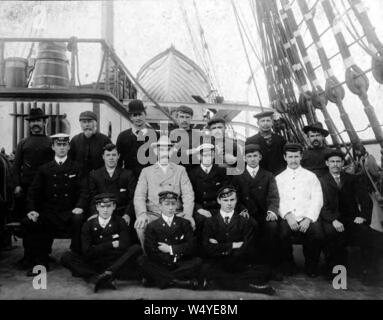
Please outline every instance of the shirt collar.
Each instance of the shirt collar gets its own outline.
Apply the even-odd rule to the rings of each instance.
[[[206,172],[206,170],[207,170],[209,174],[213,166],[212,165],[209,167],[206,166],[202,164],[201,165],[202,170]]]
[[[220,213],[222,217],[222,218],[229,217],[229,221],[231,220],[234,213],[234,210],[228,213],[221,210],[220,209]]]
[[[55,155],[55,160],[58,165],[60,161],[62,164],[65,163],[66,159],[67,161],[67,156],[63,157],[65,158],[60,158],[56,156]]]
[[[254,176],[258,173],[259,169],[259,165],[255,168],[251,168],[250,166],[246,165],[246,168],[250,175],[252,175],[253,171],[255,173]]]
[[[164,221],[169,225],[167,226],[171,226],[172,223],[174,218],[174,215],[170,217],[166,216],[163,214],[162,213],[162,217]]]
[[[101,227],[105,228],[107,224],[108,224],[111,219],[111,217],[110,217],[107,219],[105,219],[100,216],[98,216],[98,221]]]
[[[301,172],[302,171],[302,167],[300,166],[296,169],[292,169],[288,167],[286,167],[287,172],[291,174],[297,174]]]

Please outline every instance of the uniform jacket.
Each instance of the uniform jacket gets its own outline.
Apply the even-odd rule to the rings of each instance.
[[[195,196],[195,211],[196,211],[202,208],[206,210],[218,209],[219,207],[217,200],[217,191],[223,186],[229,184],[231,180],[229,176],[226,176],[226,169],[213,165],[208,175],[199,165],[190,171],[189,175],[193,188]]]
[[[133,215],[133,198],[136,185],[136,180],[131,170],[123,169],[119,167],[116,167],[113,175],[111,178],[105,167],[103,167],[91,172],[89,176],[89,190],[91,202],[91,207],[92,213],[95,213],[95,205],[93,199],[95,195],[102,193],[112,193],[116,195],[117,199],[117,204],[116,213],[121,214],[126,214]]]
[[[326,165],[325,161],[325,157],[326,153],[331,149],[327,148],[321,148],[317,149],[313,148],[308,148],[310,149],[305,150],[303,154],[302,162],[301,163],[304,168],[311,171],[316,174],[318,178],[328,173],[328,168]]]
[[[81,178],[81,173],[78,165],[68,158],[62,165],[58,165],[55,160],[41,166],[37,172],[34,180],[29,189],[27,200],[27,211],[36,211],[50,219],[62,221],[67,221],[72,215],[72,209],[77,208],[86,209],[88,198],[87,191],[84,182]]]
[[[107,144],[111,143],[110,139],[105,135],[99,132],[98,132],[89,138],[85,137],[84,133],[81,133],[73,137],[70,143],[70,147],[69,156],[72,160],[78,163],[83,175],[87,176],[91,170],[95,170],[105,165],[102,157],[103,151],[103,147]]]
[[[33,182],[34,176],[40,166],[52,160],[54,156],[54,153],[51,147],[52,143],[50,138],[45,135],[32,135],[20,141],[17,146],[13,168],[14,182],[15,186],[29,186]]]
[[[192,228],[189,221],[180,217],[174,216],[171,226],[168,225],[161,217],[149,223],[145,231],[145,244],[144,242],[145,251],[150,259],[164,265],[171,267],[184,258],[190,257],[194,250],[195,242]],[[172,246],[173,255],[161,252],[158,248],[158,242],[162,242]]]
[[[141,173],[138,181],[134,196],[134,205],[136,216],[138,216],[148,211],[160,215],[158,194],[162,191],[173,191],[180,195],[182,199],[183,211],[184,215],[188,217],[192,217],[194,205],[194,192],[188,176],[184,167],[170,162],[166,173],[165,174],[158,164],[157,164],[144,168]]]
[[[110,221],[105,228],[101,227],[98,220],[98,216],[93,217],[83,224],[81,237],[83,254],[87,260],[96,261],[112,262],[118,256],[123,254],[131,244],[128,227],[125,221],[120,217],[113,214]],[[119,248],[114,248],[112,244],[114,240],[119,240]]]
[[[248,259],[252,254],[255,238],[255,228],[251,219],[247,219],[239,215],[240,211],[236,209],[228,225],[224,221],[219,210],[215,210],[211,218],[206,219],[203,234],[203,248],[208,257],[214,259],[222,257],[223,258],[230,256],[236,257],[238,259]],[[232,244],[234,242],[243,242],[242,248],[237,249],[233,249]],[[210,243],[209,239],[214,239],[219,243],[217,244]]]
[[[259,133],[251,137],[247,138],[245,144],[256,144],[260,145],[262,153],[262,159],[260,162],[260,167],[274,174],[275,176],[281,172],[286,168],[286,163],[283,157],[283,148],[287,141],[282,137],[272,132],[271,144],[268,144],[263,136]]]
[[[320,216],[324,221],[331,223],[336,219],[344,223],[352,223],[356,217],[361,217],[366,219],[368,225],[370,224],[372,211],[372,201],[370,198],[365,185],[361,184],[357,176],[342,172],[340,176],[341,183],[339,189],[332,175],[329,173],[322,177],[320,180],[322,186],[324,198],[324,204]]]
[[[144,141],[138,141],[136,134],[133,133],[132,128],[126,130],[121,132],[118,137],[116,143],[117,149],[120,155],[119,164],[122,167],[132,170],[137,180],[143,168],[151,165],[151,163],[143,164],[139,163],[137,157],[139,149],[145,144],[144,148],[145,156],[149,158],[149,152],[152,152],[151,156],[154,157],[154,154],[151,150],[150,145],[151,142],[155,142],[158,138],[158,134],[151,128],[147,128],[148,130],[152,130],[152,137],[148,134]],[[151,138],[150,143],[146,142]]]
[[[259,169],[254,179],[246,169],[241,175],[233,177],[233,184],[237,187],[239,202],[246,207],[250,215],[257,220],[266,217],[267,211],[271,211],[278,215],[279,207],[279,194],[276,182],[273,174],[260,168]]]

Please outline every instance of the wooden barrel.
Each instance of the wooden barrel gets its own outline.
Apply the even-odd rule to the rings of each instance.
[[[66,46],[65,44],[49,42],[42,42],[40,44],[32,79],[31,87],[36,88],[67,88],[69,85],[69,63],[66,54]]]
[[[23,58],[15,57],[10,57],[5,59],[5,71],[4,75],[5,87],[8,88],[27,87],[27,72],[28,60]]]

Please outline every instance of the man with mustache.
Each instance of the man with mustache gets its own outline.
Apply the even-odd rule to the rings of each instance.
[[[69,156],[72,161],[76,161],[80,166],[83,177],[87,177],[91,170],[96,170],[104,165],[104,161],[102,157],[104,146],[112,142],[106,135],[105,135],[97,131],[97,115],[91,111],[85,111],[80,114],[79,119],[81,128],[83,132],[73,137],[70,143],[70,149]]]
[[[328,173],[328,168],[325,162],[325,155],[330,149],[326,146],[325,139],[330,133],[322,127],[324,126],[319,122],[306,126],[303,129],[304,133],[307,135],[310,145],[308,149],[304,151],[302,161],[302,167],[306,168],[316,174],[318,178],[323,176]]]

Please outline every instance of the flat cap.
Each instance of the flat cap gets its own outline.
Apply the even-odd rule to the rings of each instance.
[[[265,111],[254,115],[254,118],[260,119],[266,117],[272,117],[274,115],[274,111]]]
[[[315,132],[319,132],[321,134],[325,137],[329,135],[329,131],[323,128],[323,127],[322,123],[318,122],[311,124],[304,127],[303,126],[303,130],[305,134],[308,134],[309,131]]]
[[[81,112],[79,118],[80,122],[82,120],[93,120],[98,121],[97,116],[93,111],[83,111],[85,112]]]
[[[145,112],[145,108],[143,102],[140,100],[136,99],[129,102],[128,107],[128,113],[132,114],[134,113],[138,113]]]
[[[222,118],[217,117],[215,118],[210,119],[207,123],[208,127],[210,127],[214,124],[219,123],[221,123],[225,125],[226,124],[226,120]]]
[[[61,133],[56,134],[49,137],[53,140],[52,141],[66,142],[69,142],[70,138],[71,137],[67,134]]]
[[[297,143],[286,143],[284,147],[283,146],[283,151],[285,152],[287,151],[294,152],[301,151],[302,153],[303,149],[303,148],[301,144]]]
[[[96,204],[103,203],[116,202],[117,200],[115,194],[111,193],[103,193],[96,195],[94,198],[94,200]]]
[[[185,114],[190,114],[192,117],[194,113],[193,109],[190,108],[190,107],[183,105],[179,106],[176,110],[178,112],[187,113]]]
[[[159,198],[159,201],[168,200],[178,200],[179,196],[178,194],[172,191],[163,191],[158,194]]]
[[[236,188],[234,186],[230,185],[228,185],[221,187],[217,192],[217,197],[218,199],[225,198],[231,195],[232,194],[237,192]]]
[[[257,151],[261,153],[262,153],[260,145],[256,144],[248,144],[246,145],[245,146],[245,154],[251,153]]]
[[[332,157],[336,156],[341,158],[344,159],[345,159],[345,154],[341,151],[336,149],[332,149],[327,152],[326,152],[325,156],[325,160],[327,160]]]

